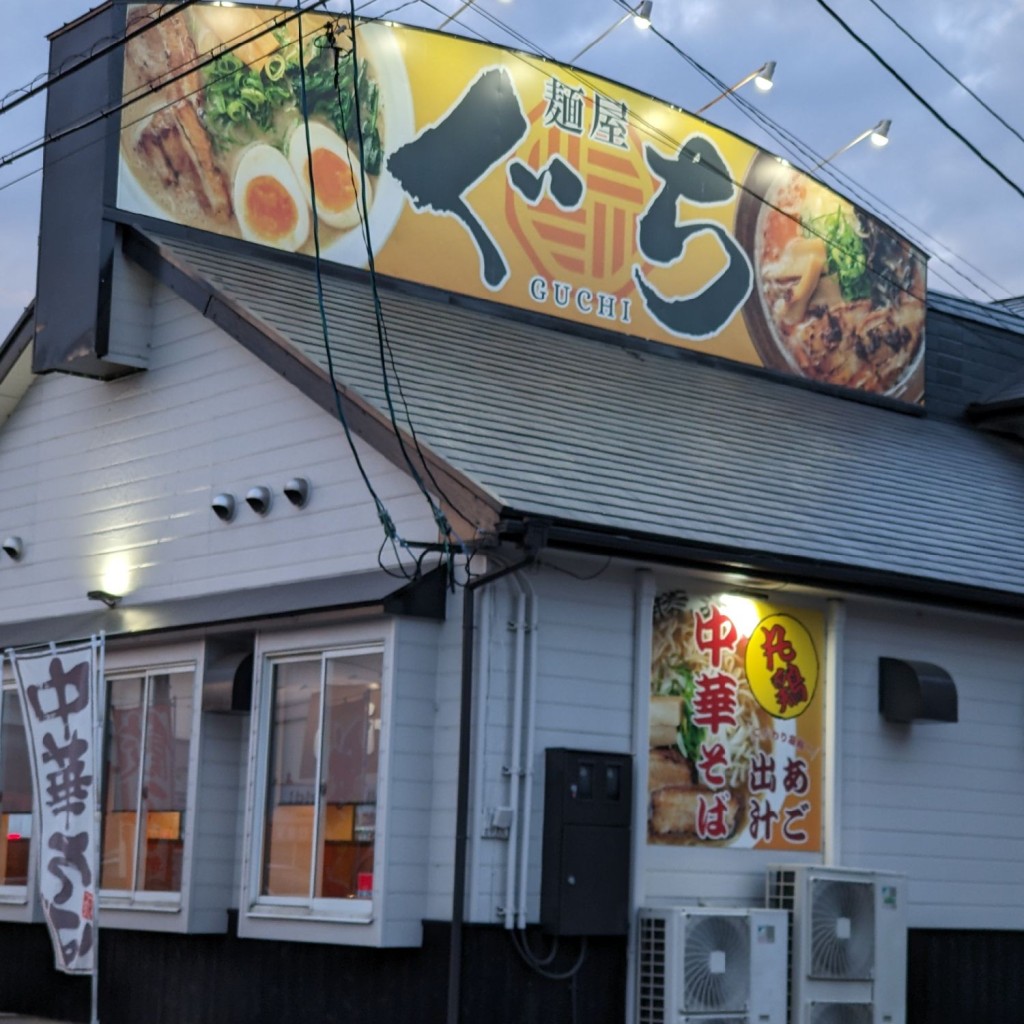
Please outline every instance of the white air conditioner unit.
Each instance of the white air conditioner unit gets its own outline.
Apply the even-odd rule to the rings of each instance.
[[[727,909],[668,907],[641,910],[638,931],[637,1024],[786,1024],[788,915],[782,911],[763,909]]]
[[[905,1024],[907,935],[904,876],[868,871],[805,865],[769,867],[767,879],[767,907],[791,911],[791,1024]]]

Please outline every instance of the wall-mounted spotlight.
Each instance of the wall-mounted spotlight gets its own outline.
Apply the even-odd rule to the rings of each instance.
[[[103,590],[90,590],[86,595],[89,600],[100,601],[109,608],[113,609],[119,604],[122,599],[120,595],[115,595]]]
[[[217,493],[211,501],[211,508],[220,521],[229,522],[234,518],[236,507],[236,502],[234,496],[229,493]]]
[[[22,558],[23,552],[23,543],[20,537],[12,535],[5,538],[2,544],[3,551],[8,557],[14,561],[18,561]]]
[[[269,488],[265,486],[254,486],[245,494],[245,500],[252,510],[261,516],[265,516],[269,512],[271,505],[271,492]]]
[[[283,491],[288,501],[297,508],[301,508],[305,507],[309,500],[310,485],[308,479],[301,477],[296,477],[289,480],[284,486]]]

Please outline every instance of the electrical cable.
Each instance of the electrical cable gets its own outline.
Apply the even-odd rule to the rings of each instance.
[[[568,980],[574,977],[581,969],[585,961],[588,950],[587,937],[583,936],[580,940],[580,950],[576,960],[571,967],[563,971],[556,971],[548,970],[545,965],[549,960],[537,960],[526,944],[525,936],[520,937],[518,930],[513,929],[510,934],[515,948],[526,965],[536,973],[550,980]],[[554,941],[558,942],[557,936]]]
[[[0,101],[0,116],[14,109],[22,103],[45,91],[58,82],[113,52],[162,22],[177,15],[197,2],[197,0],[181,0],[176,6],[162,5],[171,9],[149,15],[149,22],[143,29],[117,37],[107,37],[97,42],[92,49],[67,58],[61,65],[57,72],[51,75],[48,71],[38,75],[26,86],[9,91]],[[94,48],[101,45],[101,49]]]
[[[296,0],[299,50],[298,62],[300,75],[301,105],[307,154],[307,171],[311,202],[315,258],[315,272],[319,313],[329,376],[337,415],[343,427],[348,444],[366,488],[374,503],[379,520],[385,532],[385,539],[378,552],[378,565],[386,571],[391,571],[384,565],[383,552],[385,545],[390,541],[403,577],[409,579],[414,578],[405,571],[398,548],[403,547],[408,550],[408,545],[400,536],[386,507],[373,487],[354,442],[341,399],[339,386],[335,376],[327,315],[324,300],[319,232],[319,221],[315,190],[312,143],[310,133],[300,0]]]
[[[383,383],[388,410],[403,457],[415,482],[426,499],[441,535],[448,544],[454,534],[443,512],[429,493],[409,454],[397,420],[390,388],[385,348],[390,352],[390,344],[386,339],[386,330],[380,298],[373,245],[370,232],[365,161],[365,139],[363,130],[359,89],[359,63],[354,0],[350,0],[350,18],[352,49],[354,102],[353,107],[360,162],[360,187],[359,191],[360,213],[366,249],[377,332]],[[454,562],[450,558],[449,571],[450,581],[454,581]],[[427,465],[417,439],[416,449],[425,466]],[[337,77],[338,51],[335,47],[335,65]],[[412,426],[406,405],[407,422]]]
[[[841,28],[863,48],[884,68],[944,127],[970,150],[975,156],[1017,194],[1024,200],[1024,190],[1006,174],[977,147],[961,133],[947,120],[888,62],[823,0],[814,1],[833,18]]]
[[[756,121],[792,156],[799,152],[798,164],[802,158],[810,164],[819,161],[822,155],[772,119],[759,108],[737,92],[728,94],[727,99],[735,105],[749,118]],[[884,222],[887,218],[874,209],[871,202],[862,198],[865,193],[877,201],[910,228],[941,246],[955,258],[985,278],[996,287],[1009,294],[1009,289],[963,257],[887,203],[876,196],[837,168],[829,168],[829,172],[836,178],[842,178],[860,200],[862,205]],[[727,88],[725,83],[652,25],[650,31],[718,90],[723,91]],[[979,292],[992,301],[1000,301],[982,285],[957,267],[940,253],[931,254]],[[941,274],[932,271],[955,291],[970,300],[962,288]],[[624,0],[614,0],[623,9],[632,10]],[[915,245],[923,251],[927,251],[925,246],[915,241]]]
[[[1024,136],[1011,125],[996,111],[968,86],[952,71],[884,8],[875,0],[868,0],[887,20],[947,75],[954,82],[961,88],[989,113],[997,121],[1020,141],[1024,143]]]

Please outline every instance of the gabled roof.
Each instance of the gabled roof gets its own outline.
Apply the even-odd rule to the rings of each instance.
[[[477,499],[465,517],[478,522],[483,509],[504,517],[551,517],[557,536],[592,548],[649,553],[684,561],[691,557],[778,575],[1024,609],[1024,447],[963,426],[791,386],[761,374],[728,370],[676,351],[642,352],[395,290],[381,290],[381,299],[391,350],[402,382],[401,398],[429,458],[463,486],[455,498]],[[313,271],[310,266],[186,240],[135,235],[128,252],[230,331],[264,331],[303,364],[323,372],[327,362]],[[336,378],[381,411],[386,407],[372,298],[364,279],[324,273],[324,295]]]

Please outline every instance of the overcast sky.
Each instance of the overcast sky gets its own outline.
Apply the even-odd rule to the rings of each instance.
[[[654,0],[653,20],[660,33],[719,78],[731,84],[769,59],[777,61],[776,88],[763,95],[747,85],[744,95],[791,136],[824,157],[884,117],[892,119],[891,142],[884,150],[862,143],[840,156],[833,165],[839,177],[822,176],[849,196],[864,199],[890,223],[921,244],[930,255],[929,287],[986,301],[1024,293],[1024,200],[943,126],[829,16],[817,0]],[[877,0],[882,7],[1024,136],[1024,117],[1020,101],[1024,77],[1024,0]],[[1023,190],[1024,145],[942,72],[867,0],[826,1],[950,122]],[[662,39],[627,22],[586,53],[581,66],[692,111],[715,95],[715,90]],[[0,338],[6,334],[34,293],[41,159],[38,154],[0,168]],[[612,0],[477,0],[478,6],[530,41],[530,48],[565,61],[617,20],[622,9]],[[28,83],[47,70],[48,33],[88,10],[90,0],[2,0],[7,22],[0,73],[0,98]],[[0,117],[0,158],[43,136],[44,105],[41,96]],[[720,102],[705,116],[771,151],[792,158],[778,136],[766,132],[728,101]],[[457,0],[413,0],[392,16],[400,22],[435,27],[462,4]],[[524,46],[471,8],[448,28],[501,44]],[[369,16],[382,16],[403,0],[358,0],[357,9]],[[331,0],[331,10],[348,10],[348,3]]]

